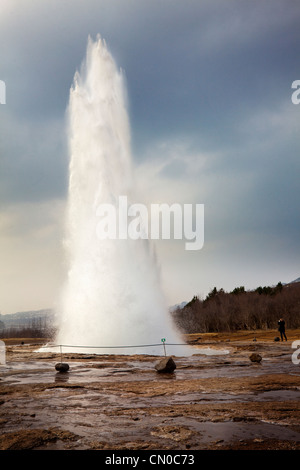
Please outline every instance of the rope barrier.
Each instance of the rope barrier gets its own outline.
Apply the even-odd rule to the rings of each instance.
[[[87,348],[96,349],[119,349],[126,348],[153,347],[160,346],[160,348],[163,344],[171,346],[189,346],[185,343],[155,343],[155,344],[133,345],[110,346],[90,346],[76,345],[72,345],[58,344],[41,346],[41,348],[61,347],[74,348],[82,348],[89,349]]]
[[[165,357],[166,355],[166,347],[167,345],[172,346],[189,346],[185,343],[166,343],[164,338],[161,343],[148,344],[138,345],[132,345],[110,346],[92,346],[72,345],[58,344],[42,346],[41,349],[44,348],[58,348],[60,349],[61,361],[62,362],[63,353],[62,350],[64,348],[73,348],[96,349],[118,349],[135,348],[158,347],[159,347],[163,346],[164,352]]]

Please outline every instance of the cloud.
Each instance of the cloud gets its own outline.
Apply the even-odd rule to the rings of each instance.
[[[28,201],[35,201],[39,202],[43,200],[61,198],[65,197],[66,193],[67,160],[66,139],[64,127],[64,120],[45,119],[39,122],[33,122],[13,116],[3,111],[1,123],[1,136],[0,149],[1,153],[0,170],[0,205]]]
[[[0,270],[1,314],[12,313],[18,311],[55,307],[59,297],[62,283],[66,275],[66,269],[63,251],[63,231],[64,205],[61,200],[52,200],[45,202],[27,202],[9,205],[6,209],[2,209],[0,216],[0,242],[2,252]]]
[[[7,306],[15,288],[22,285],[22,276],[14,276],[20,263],[24,276],[31,252],[38,269],[39,258],[35,244],[39,233],[41,252],[47,257],[48,246],[52,246],[52,260],[60,260],[61,216],[50,209],[58,203],[64,205],[67,187],[68,167],[65,113],[73,77],[84,57],[88,35],[101,34],[120,67],[125,71],[128,90],[133,156],[141,199],[153,201],[205,203],[205,248],[193,256],[182,251],[179,243],[157,243],[169,301],[180,301],[200,288],[205,291],[216,282],[234,284],[240,279],[254,283],[257,272],[266,284],[282,273],[289,278],[298,278],[299,228],[299,108],[291,103],[291,82],[300,78],[296,55],[300,37],[299,23],[300,9],[297,3],[283,0],[243,2],[216,0],[159,1],[137,0],[67,0],[63,2],[56,0],[1,0],[0,41],[1,80],[6,82],[7,104],[0,107],[0,201],[4,223],[1,233],[6,241],[6,262],[11,272],[6,290]],[[20,294],[20,304],[30,305],[30,299]],[[51,260],[53,285],[55,281],[55,262]],[[7,232],[9,225],[14,234],[8,243]],[[40,234],[51,233],[51,242]],[[52,296],[45,294],[45,302]],[[37,278],[32,276],[32,286]]]

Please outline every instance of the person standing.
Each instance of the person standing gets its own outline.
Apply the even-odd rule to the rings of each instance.
[[[281,337],[281,341],[283,341],[283,336],[287,342],[287,339],[285,331],[285,321],[281,318],[278,322],[278,330],[280,333]]]

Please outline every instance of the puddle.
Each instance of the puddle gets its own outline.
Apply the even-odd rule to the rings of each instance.
[[[288,390],[282,389],[284,390],[276,390],[266,391],[258,393],[256,392],[253,397],[254,402],[255,401],[279,401],[300,400],[300,389],[298,390]]]
[[[282,390],[278,390],[262,392],[245,393],[241,394],[227,393],[211,393],[207,392],[179,393],[172,396],[172,403],[178,404],[183,403],[187,403],[192,404],[210,402],[214,403],[231,402],[235,403],[242,402],[251,402],[274,401],[293,401],[300,400],[300,390],[288,390],[284,389]],[[151,399],[155,402],[155,396]]]
[[[104,361],[99,360],[84,360],[80,362],[75,360],[63,359],[63,363],[68,361],[70,368],[68,373],[58,373],[55,369],[55,364],[60,361],[47,361],[43,360],[7,362],[5,366],[0,367],[0,378],[2,383],[15,384],[46,383],[53,383],[54,381],[71,379],[75,385],[81,382],[90,383],[97,381],[133,381],[161,380],[164,378],[156,376],[155,365],[161,358],[155,357],[140,361],[127,355],[127,358],[111,360],[104,357]],[[257,376],[265,374],[287,374],[300,375],[300,369],[290,361],[276,362],[269,360],[264,360],[259,364],[252,363],[248,360],[235,360],[229,361],[224,357],[208,355],[204,358],[198,355],[185,358],[175,358],[177,367],[173,375],[163,377],[167,379],[180,379],[215,378],[222,377],[226,378],[246,376]]]
[[[195,424],[190,423],[190,427],[192,427],[201,434],[201,440],[204,444],[208,444],[214,441],[221,441],[224,443],[228,443],[232,441],[238,441],[250,439],[270,439],[291,440],[296,442],[300,442],[300,433],[296,432],[285,427],[268,423],[258,422],[248,423],[250,422],[238,422],[228,421],[226,422],[203,422]]]

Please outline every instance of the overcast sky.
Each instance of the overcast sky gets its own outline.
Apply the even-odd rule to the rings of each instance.
[[[300,183],[299,134],[300,106],[292,103],[292,82],[300,78],[299,52],[300,40],[300,2],[293,0],[66,0],[0,0],[0,79],[6,82],[6,105],[0,104],[0,236],[1,250],[0,273],[0,313],[55,307],[66,271],[62,247],[64,210],[67,196],[68,164],[66,129],[66,107],[74,74],[84,59],[88,36],[101,35],[126,78],[134,164],[145,202],[205,203],[205,244],[201,251],[185,251],[183,241],[158,241],[156,246],[163,287],[169,306],[196,295],[205,296],[214,286],[228,290],[241,285],[248,289],[292,280],[300,276]]]

